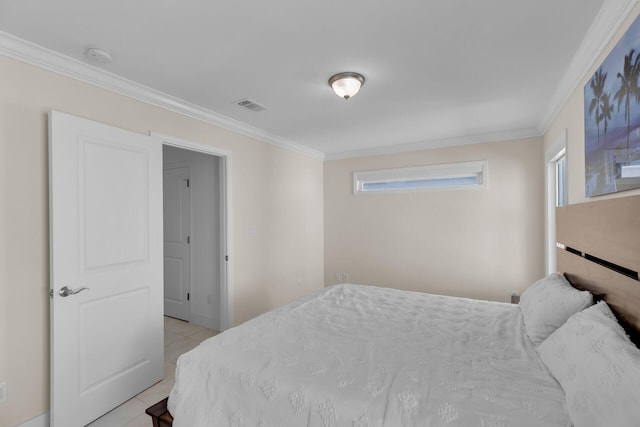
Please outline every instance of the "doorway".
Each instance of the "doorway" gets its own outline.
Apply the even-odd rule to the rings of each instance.
[[[217,229],[218,235],[213,244],[218,250],[208,262],[215,262],[217,270],[208,280],[209,291],[219,291],[218,303],[206,296],[203,301],[212,308],[200,310],[205,321],[190,313],[191,321],[206,323],[221,331],[231,327],[231,295],[230,200],[231,152],[155,135],[151,137],[56,111],[49,113],[50,249],[51,256],[50,289],[51,407],[50,424],[58,426],[85,425],[160,380],[163,375],[163,171],[163,146],[170,146],[208,155],[218,167],[208,185],[216,190],[218,219],[209,226]],[[193,179],[195,170],[189,166],[179,178]]]
[[[164,274],[164,305],[165,315],[188,321],[193,324],[220,331],[231,327],[231,312],[229,308],[229,267],[228,227],[230,154],[201,145],[160,136],[163,142]]]

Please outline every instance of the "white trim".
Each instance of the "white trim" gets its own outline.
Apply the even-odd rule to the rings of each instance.
[[[17,37],[8,33],[0,31],[0,54],[31,64],[49,71],[87,83],[176,113],[238,133],[278,147],[314,158],[324,159],[324,154],[318,151],[270,133],[186,101],[179,98],[124,78],[71,57],[59,53]]]
[[[606,0],[600,10],[576,52],[555,91],[552,97],[545,116],[538,126],[540,136],[546,133],[557,116],[564,107],[568,100],[584,79],[591,68],[598,59],[639,0]]]
[[[226,286],[222,286],[220,295],[221,301],[227,301],[221,307],[221,320],[220,324],[223,331],[234,326],[233,315],[233,260],[233,245],[232,232],[233,228],[232,201],[232,166],[231,155],[221,157],[220,170],[221,184],[221,199],[224,206],[221,207],[221,220],[226,232],[221,234],[221,246],[222,252],[225,256],[225,259],[221,260],[221,273],[222,283],[226,283]]]
[[[556,217],[555,213],[556,205],[556,174],[555,161],[563,152],[567,157],[567,167],[569,157],[567,149],[568,141],[568,129],[565,129],[562,133],[545,151],[544,157],[545,165],[545,263],[547,275],[557,271],[556,254]]]
[[[178,113],[303,155],[322,160],[335,160],[379,155],[446,147],[519,139],[544,135],[566,103],[635,6],[639,0],[606,0],[597,15],[556,89],[547,109],[547,114],[534,129],[524,129],[455,137],[451,138],[333,153],[325,155],[321,152],[262,130],[167,94],[123,78],[109,72],[6,33],[0,31],[0,54],[37,66],[44,69]]]
[[[33,418],[23,423],[18,425],[17,427],[50,427],[49,412],[48,412]]]
[[[221,199],[223,206],[221,210],[221,220],[225,231],[222,235],[221,269],[221,302],[220,323],[222,331],[230,328],[234,325],[233,320],[233,245],[231,230],[233,229],[232,200],[232,155],[231,151],[215,147],[165,135],[150,131],[149,134],[161,140],[166,145],[217,156],[221,158]],[[228,261],[223,260],[228,255]]]
[[[338,160],[383,155],[406,152],[467,145],[531,138],[540,136],[540,133],[535,129],[519,129],[521,130],[504,131],[475,135],[454,137],[445,139],[421,141],[421,142],[403,144],[362,149],[350,151],[327,154],[325,156],[325,160]]]

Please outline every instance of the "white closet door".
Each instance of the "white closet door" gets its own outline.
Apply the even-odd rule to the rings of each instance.
[[[165,315],[188,321],[190,321],[191,307],[190,303],[191,281],[191,253],[190,249],[191,215],[190,169],[186,167],[173,167],[164,170],[164,272],[164,311]]]

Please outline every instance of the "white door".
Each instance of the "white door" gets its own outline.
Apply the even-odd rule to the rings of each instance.
[[[184,320],[190,321],[190,297],[191,271],[190,252],[191,208],[190,171],[189,167],[164,168],[163,193],[164,211],[164,313],[169,316]]]
[[[49,117],[50,180],[51,330],[51,427],[82,427],[160,380],[163,376],[162,247],[162,146],[156,139],[54,111]]]

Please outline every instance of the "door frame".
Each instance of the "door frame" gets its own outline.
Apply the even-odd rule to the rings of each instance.
[[[233,324],[233,252],[231,232],[232,228],[232,155],[231,151],[166,135],[152,131],[148,134],[162,141],[163,146],[170,146],[215,156],[220,158],[220,198],[221,210],[220,221],[221,225],[220,260],[220,323],[222,331],[231,328]]]

